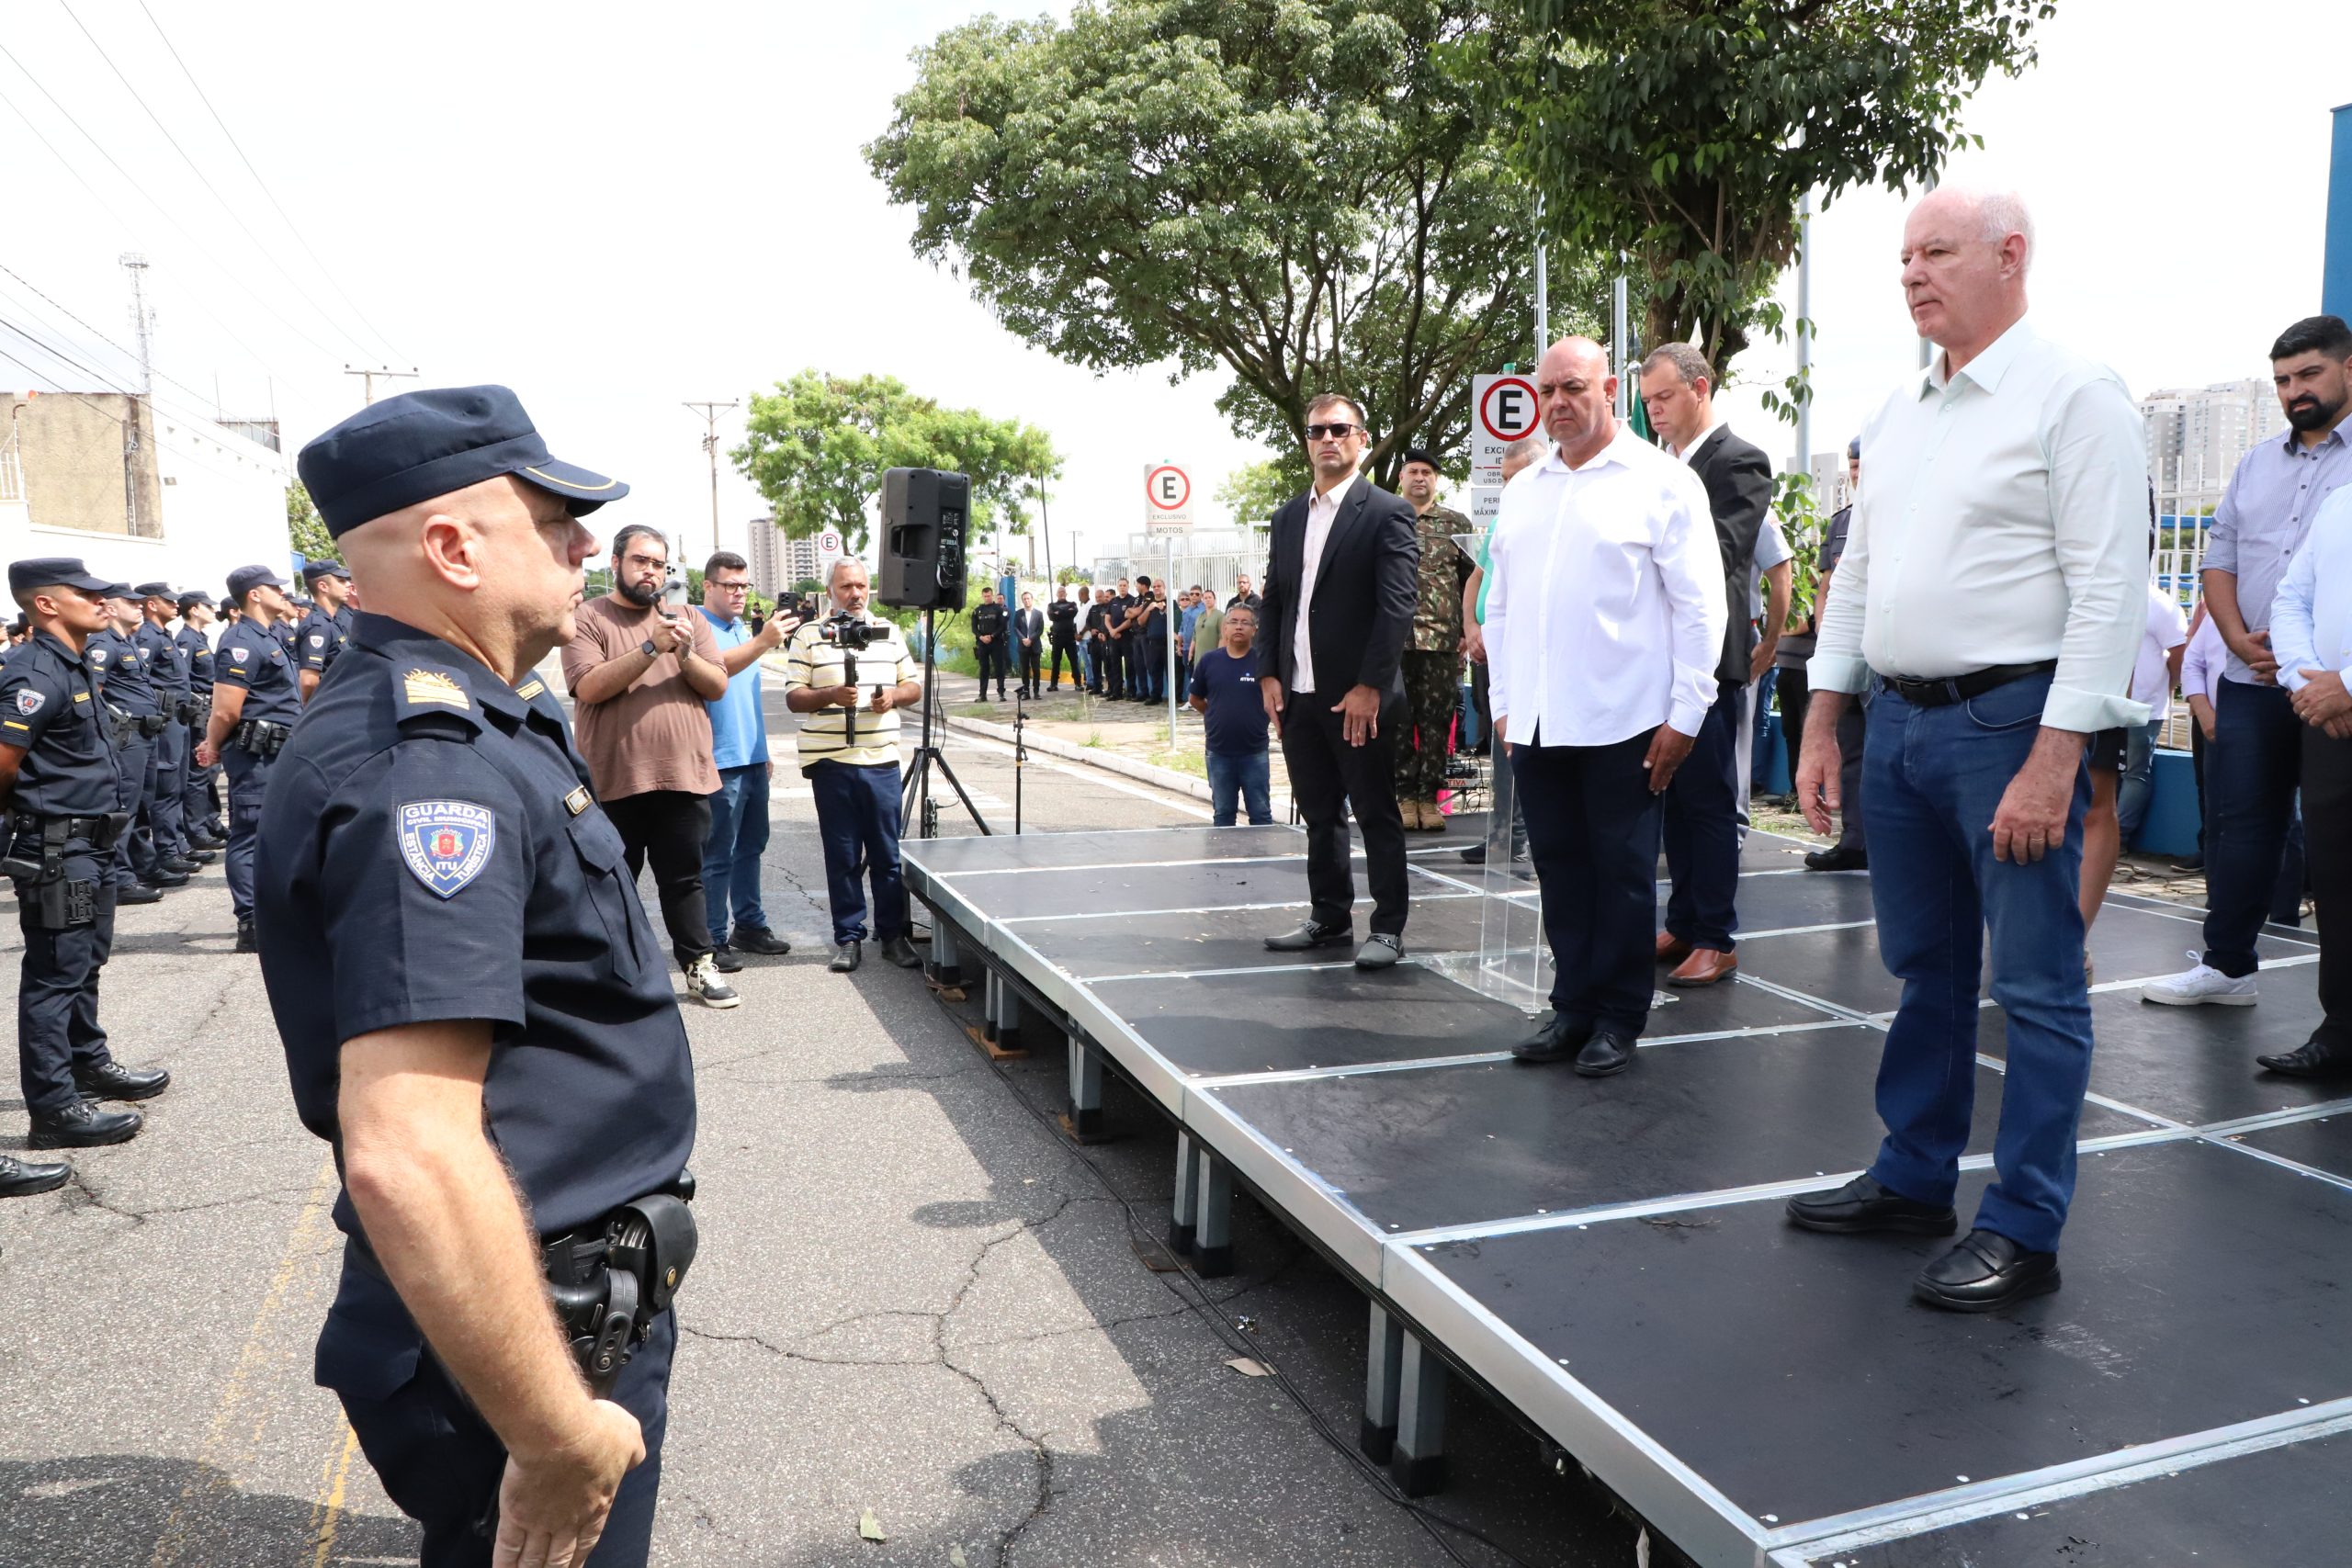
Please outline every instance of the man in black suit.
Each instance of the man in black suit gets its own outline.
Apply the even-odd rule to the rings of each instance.
[[[1016,686],[1023,697],[1034,700],[1039,694],[1039,682],[1042,678],[1041,659],[1046,627],[1044,614],[1036,609],[1033,593],[1025,592],[1021,594],[1021,607],[1013,616],[1012,637],[1016,666]]]
[[[1267,710],[1282,742],[1291,789],[1307,827],[1310,916],[1305,925],[1265,942],[1273,951],[1298,951],[1351,942],[1353,888],[1345,807],[1351,808],[1363,842],[1373,908],[1369,938],[1354,957],[1358,967],[1386,967],[1399,960],[1408,897],[1405,833],[1394,787],[1392,741],[1406,722],[1400,658],[1414,615],[1419,562],[1415,512],[1401,497],[1375,489],[1357,472],[1370,440],[1361,408],[1350,398],[1327,393],[1307,405],[1306,432],[1313,487],[1274,513],[1260,622],[1266,634],[1261,681]]]
[[[1744,690],[1756,675],[1757,629],[1748,611],[1756,545],[1771,501],[1773,481],[1770,459],[1719,422],[1712,406],[1713,374],[1703,355],[1690,344],[1669,344],[1651,352],[1641,367],[1642,395],[1652,426],[1701,480],[1707,495],[1724,570],[1728,614],[1721,658],[1715,671],[1716,694],[1690,752],[1664,797],[1663,840],[1673,890],[1656,950],[1659,963],[1675,964],[1667,984],[1686,988],[1728,981],[1737,967],[1734,941],[1739,852],[1738,748],[1749,743],[1742,720]]]

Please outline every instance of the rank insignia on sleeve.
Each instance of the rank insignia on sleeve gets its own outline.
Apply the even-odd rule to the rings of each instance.
[[[515,690],[515,694],[524,700],[528,701],[534,698],[546,689],[543,682],[536,677]]]
[[[457,800],[433,800],[405,803],[397,809],[396,827],[401,852],[407,867],[426,888],[446,900],[474,881],[489,862],[496,840],[493,813],[478,804]]]
[[[439,705],[470,712],[472,705],[465,691],[452,676],[439,671],[412,670],[403,676],[406,700],[413,705]]]
[[[593,797],[586,786],[581,786],[569,793],[562,801],[569,814],[575,818],[586,811],[593,803]]]
[[[44,705],[45,694],[36,689],[27,688],[17,691],[15,699],[15,706],[19,714],[26,716],[31,716],[39,712]]]

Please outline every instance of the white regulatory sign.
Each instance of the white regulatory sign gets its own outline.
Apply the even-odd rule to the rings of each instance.
[[[1193,482],[1187,468],[1181,465],[1164,462],[1148,465],[1145,477],[1146,525],[1147,534],[1190,529],[1193,524]]]
[[[1500,486],[1502,453],[1512,442],[1538,434],[1542,420],[1532,377],[1515,375],[1480,375],[1473,378],[1471,436],[1471,481],[1472,486]]]

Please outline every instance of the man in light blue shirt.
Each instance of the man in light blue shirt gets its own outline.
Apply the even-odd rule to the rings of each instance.
[[[796,617],[772,616],[755,635],[742,616],[751,587],[748,562],[730,551],[712,555],[705,568],[702,615],[711,626],[729,683],[724,695],[707,704],[720,787],[711,797],[710,831],[706,846],[703,878],[709,926],[718,967],[729,973],[741,968],[740,953],[779,955],[790,953],[790,943],[772,931],[760,899],[761,859],[769,838],[770,761],[760,685],[759,660],[801,624]]]
[[[2337,489],[2319,508],[2269,606],[2269,648],[2276,659],[2276,678],[2301,725],[2300,763],[2307,872],[2322,913],[2318,990],[2324,1019],[2306,1043],[2291,1052],[2257,1056],[2260,1066],[2283,1076],[2313,1078],[2352,1076],[2352,940],[2326,912],[2352,908],[2352,485]]]

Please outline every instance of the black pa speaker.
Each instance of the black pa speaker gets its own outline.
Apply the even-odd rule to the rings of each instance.
[[[882,544],[879,602],[892,607],[952,611],[963,609],[967,599],[966,541],[970,481],[962,472],[895,467],[884,474],[881,507]]]

